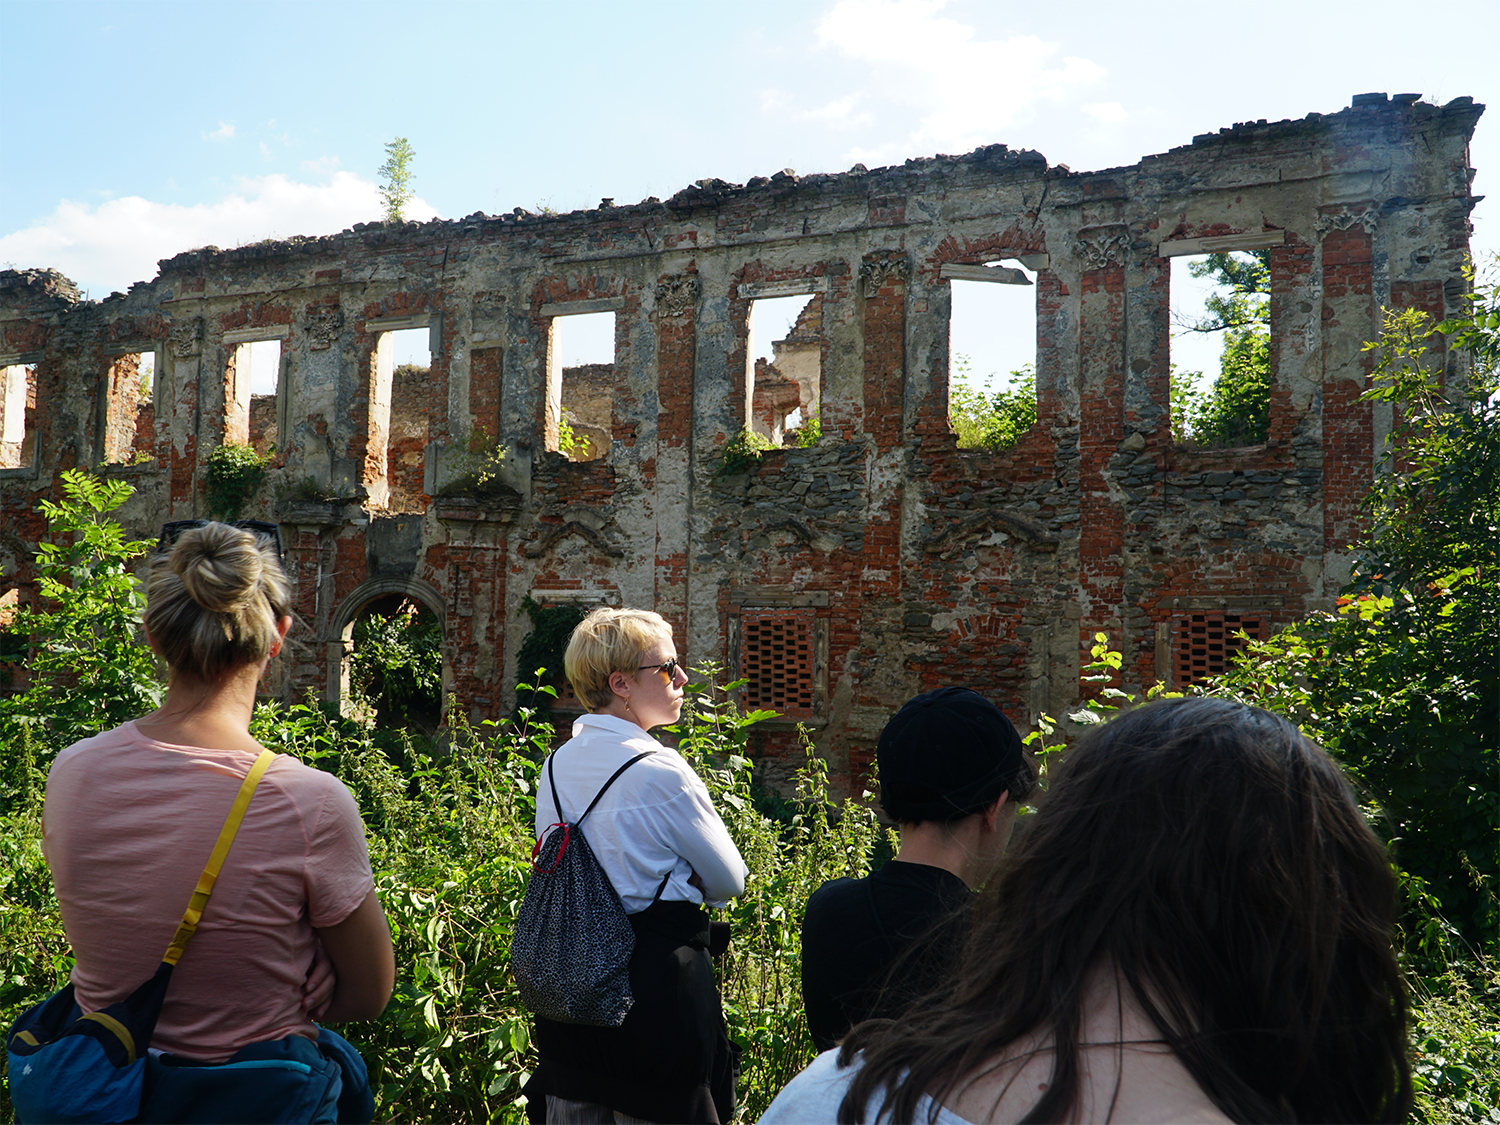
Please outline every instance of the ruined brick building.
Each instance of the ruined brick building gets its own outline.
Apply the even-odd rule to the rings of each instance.
[[[1464,97],[1438,108],[1409,96],[1362,95],[1339,114],[1236,125],[1135,165],[1081,174],[1005,145],[839,174],[700,181],[667,200],[554,215],[515,213],[418,224],[367,223],[338,234],[179,254],[128,292],[90,303],[60,274],[37,270],[1,274],[0,592],[11,602],[30,597],[30,547],[45,530],[35,508],[67,466],[95,466],[137,488],[122,518],[141,537],[166,520],[205,514],[203,457],[222,442],[275,443],[270,475],[242,514],[281,522],[304,638],[278,688],[340,696],[352,622],[377,600],[405,594],[442,620],[448,697],[481,717],[506,709],[528,620],[521,602],[650,605],[674,622],[681,651],[749,676],[754,700],[787,716],[768,744],[789,745],[795,720],[808,723],[837,774],[859,774],[885,717],[918,689],[967,682],[1023,719],[1073,702],[1091,634],[1105,629],[1124,652],[1126,686],[1199,678],[1223,659],[1225,631],[1265,632],[1331,602],[1346,575],[1359,498],[1375,470],[1390,408],[1359,403],[1382,305],[1445,311],[1460,297],[1473,202],[1467,144],[1483,108]],[[1247,448],[1200,450],[1174,445],[1169,428],[1169,261],[1176,256],[1269,247],[1272,397],[1268,440]],[[1024,285],[1035,306],[1038,424],[1002,454],[958,449],[948,421],[950,285],[963,281]],[[777,435],[796,410],[819,412],[823,437],[813,446],[774,450],[740,474],[719,473],[724,442],[748,424]],[[562,371],[552,341],[561,317],[614,313],[613,364]],[[746,343],[754,302],[790,294],[811,298],[795,329],[760,373]],[[430,371],[394,373],[390,333],[419,327],[429,333]],[[251,395],[245,349],[262,340],[281,346],[273,398]]]

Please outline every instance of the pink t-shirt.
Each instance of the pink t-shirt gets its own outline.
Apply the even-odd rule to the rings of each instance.
[[[153,974],[180,920],[244,777],[255,760],[254,753],[169,745],[149,739],[132,722],[67,748],[58,755],[49,774],[44,812],[44,845],[76,963],[72,975],[77,1002],[86,1013],[119,1001]],[[374,888],[363,827],[354,798],[338,779],[283,755],[270,765],[254,795],[195,934],[174,972],[151,1046],[209,1061],[221,1061],[248,1043],[318,1033],[301,1007],[302,985],[313,959],[319,929],[343,922]]]

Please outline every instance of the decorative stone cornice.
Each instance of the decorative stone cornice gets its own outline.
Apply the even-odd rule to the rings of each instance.
[[[1092,270],[1125,264],[1126,252],[1132,243],[1128,231],[1116,227],[1111,233],[1101,233],[1087,237],[1080,236],[1074,240],[1074,253],[1085,262],[1085,270]]]
[[[189,320],[173,324],[169,329],[169,343],[175,358],[187,358],[200,354],[204,329],[203,317],[196,317]]]
[[[522,545],[522,553],[525,557],[533,559],[540,557],[551,549],[561,540],[570,535],[577,535],[601,553],[612,558],[624,558],[625,551],[614,545],[597,529],[580,520],[568,519],[562,523],[551,525],[532,542]]]
[[[691,316],[695,310],[700,288],[699,278],[694,274],[668,276],[656,284],[656,311],[661,318],[678,318]]]
[[[308,313],[303,327],[309,336],[311,350],[326,350],[332,347],[344,323],[344,313],[340,307],[323,307]]]
[[[1018,534],[1030,543],[1035,550],[1056,551],[1060,541],[1058,536],[1032,519],[1003,509],[995,508],[974,513],[935,531],[923,541],[922,546],[925,551],[945,550],[945,545],[965,540],[974,535],[998,529]]]
[[[884,286],[891,281],[905,282],[909,278],[911,270],[909,260],[904,256],[872,260],[867,259],[861,262],[860,275],[864,295],[867,299],[876,297]]]
[[[1368,207],[1358,212],[1346,208],[1341,210],[1320,215],[1316,221],[1315,228],[1318,235],[1322,236],[1333,230],[1347,230],[1359,225],[1368,234],[1374,235],[1378,222],[1378,210]]]

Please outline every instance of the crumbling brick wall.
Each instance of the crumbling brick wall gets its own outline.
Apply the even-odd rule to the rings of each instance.
[[[1439,316],[1460,301],[1472,199],[1466,146],[1483,106],[1363,96],[1339,114],[1238,125],[1127,167],[1080,174],[1003,146],[839,174],[700,181],[669,198],[556,216],[516,212],[418,224],[366,223],[338,234],[178,255],[125,295],[88,303],[59,274],[0,273],[0,362],[36,368],[35,460],[0,472],[0,517],[22,545],[42,534],[34,506],[71,464],[102,466],[106,420],[136,410],[141,465],[103,467],[139,489],[123,515],[135,535],[151,535],[163,520],[202,514],[202,456],[233,433],[234,349],[255,339],[279,339],[285,360],[274,406],[277,458],[247,514],[281,521],[303,630],[282,684],[340,694],[348,630],[364,605],[401,593],[442,616],[448,698],[476,717],[506,710],[528,621],[521,602],[652,605],[672,623],[683,655],[752,674],[757,698],[779,699],[788,716],[759,736],[772,756],[794,747],[793,719],[807,722],[838,775],[859,781],[885,718],[912,693],[944,683],[970,683],[1024,721],[1072,704],[1092,634],[1103,629],[1124,652],[1123,686],[1194,676],[1224,657],[1226,622],[1266,631],[1333,603],[1391,411],[1359,400],[1382,305],[1412,303]],[[1269,249],[1272,388],[1268,440],[1244,448],[1199,450],[1174,444],[1169,423],[1170,257],[1232,249]],[[1038,422],[1009,451],[958,450],[948,419],[950,284],[955,279],[1027,282],[1010,261],[1034,273]],[[794,342],[816,361],[822,440],[724,472],[722,448],[758,412],[746,321],[759,298],[811,297]],[[615,356],[580,407],[552,353],[554,317],[606,310],[616,316]],[[158,366],[151,412],[108,401],[113,357],[153,350]],[[426,328],[432,365],[420,380],[391,374],[390,332]],[[567,411],[599,428],[599,460],[571,461],[556,450]],[[26,551],[6,548],[7,583],[26,583]]]

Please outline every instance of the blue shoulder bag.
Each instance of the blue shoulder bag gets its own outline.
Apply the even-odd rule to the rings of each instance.
[[[223,1064],[209,1064],[148,1050],[173,969],[197,928],[205,906],[258,783],[276,755],[264,750],[244,779],[181,922],[155,974],[123,1000],[96,1012],[80,1013],[71,983],[22,1015],[6,1038],[10,1093],[18,1125],[108,1122],[370,1122],[375,1108],[364,1063],[353,1047],[336,1034],[321,1028],[317,1042],[298,1036],[246,1046]]]

